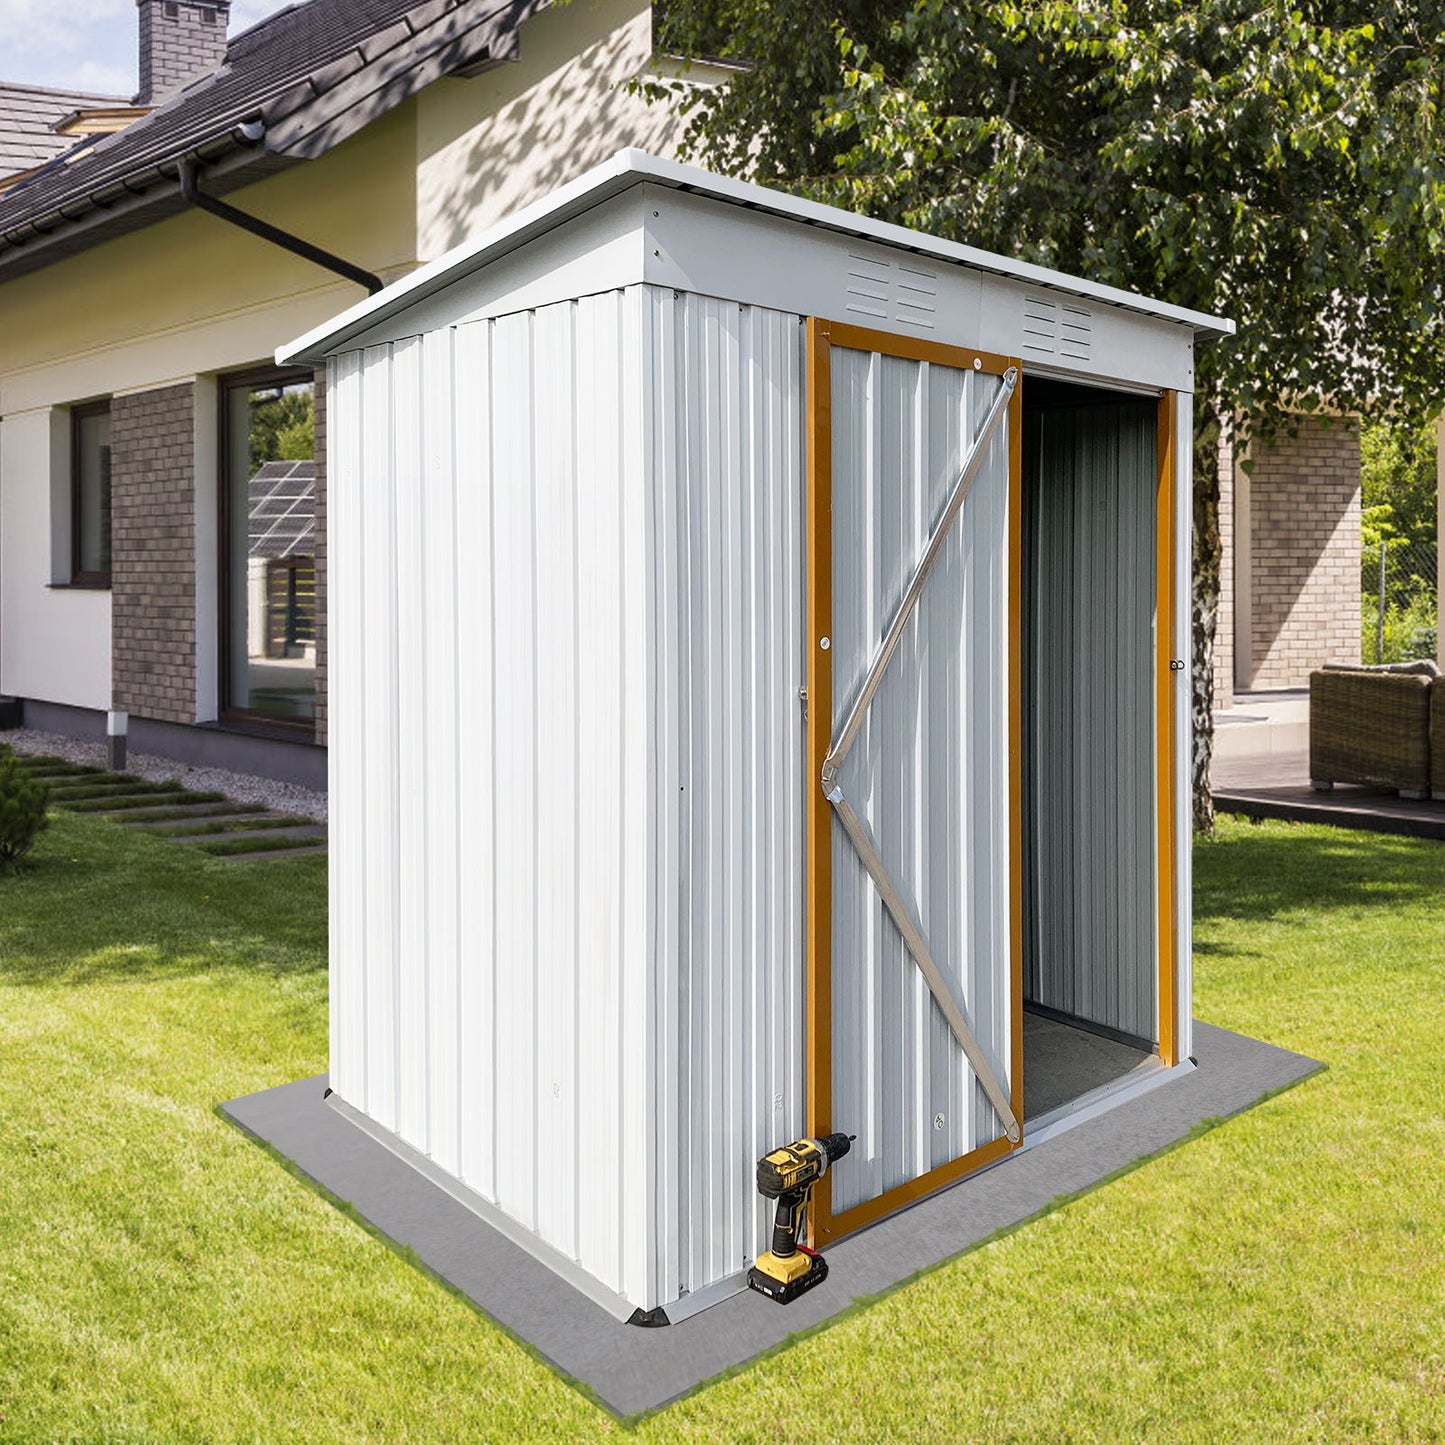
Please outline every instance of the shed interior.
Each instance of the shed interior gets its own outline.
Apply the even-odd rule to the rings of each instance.
[[[1153,679],[1156,642],[1159,452],[1158,399],[1030,377],[1023,386],[1023,589],[1024,1065],[1025,1115],[1031,1126],[1141,1068],[1156,1066],[1159,1052],[1156,725]]]

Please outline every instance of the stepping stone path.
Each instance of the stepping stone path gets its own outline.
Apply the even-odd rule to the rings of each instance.
[[[125,827],[184,844],[229,861],[261,861],[326,853],[327,827],[306,817],[278,813],[258,804],[236,803],[219,793],[188,790],[177,783],[159,783],[71,763],[58,757],[15,755],[27,774],[49,785],[51,806],[69,811],[104,816]]]

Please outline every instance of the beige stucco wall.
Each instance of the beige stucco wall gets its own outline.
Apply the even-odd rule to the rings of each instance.
[[[229,367],[265,359],[280,343],[362,297],[359,288],[208,214],[190,211],[0,285],[0,415],[41,403],[154,385],[210,366]],[[227,196],[228,201],[372,270],[399,276],[415,265],[416,243],[413,171],[415,108],[408,103],[316,162],[295,168]]]
[[[652,58],[651,5],[645,0],[571,0],[537,15],[521,28],[520,60],[470,80],[446,79],[424,90],[417,102],[417,239],[421,260],[431,259],[476,236],[512,212],[546,194],[627,145],[669,156],[675,154],[680,124],[664,106],[651,107],[628,90],[628,82],[644,70]],[[699,70],[697,79],[705,84],[712,76]]]
[[[442,79],[324,157],[227,196],[228,201],[393,280],[629,144],[672,154],[677,123],[670,113],[627,93],[626,83],[646,66],[651,56],[651,9],[645,0],[569,0],[524,24],[520,60],[469,80]],[[263,360],[285,342],[359,299],[358,288],[207,214],[191,211],[0,285],[0,416],[166,382]]]
[[[0,425],[0,620],[4,640],[0,650],[0,693],[26,695],[25,684],[43,687],[46,699],[72,706],[102,708],[110,705],[110,592],[52,588],[52,460],[68,443],[68,432],[47,409],[15,416],[6,415]],[[68,487],[62,495],[68,513]]]

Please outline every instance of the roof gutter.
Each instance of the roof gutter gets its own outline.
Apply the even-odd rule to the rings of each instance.
[[[198,165],[194,158],[187,156],[178,162],[181,195],[189,204],[363,287],[372,296],[384,289],[385,283],[377,276],[328,251],[206,193],[201,189]]]

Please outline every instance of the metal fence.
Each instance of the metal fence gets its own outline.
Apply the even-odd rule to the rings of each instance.
[[[1361,657],[1365,663],[1386,663],[1436,657],[1438,644],[1437,541],[1428,539],[1400,538],[1365,542],[1361,558]]]

